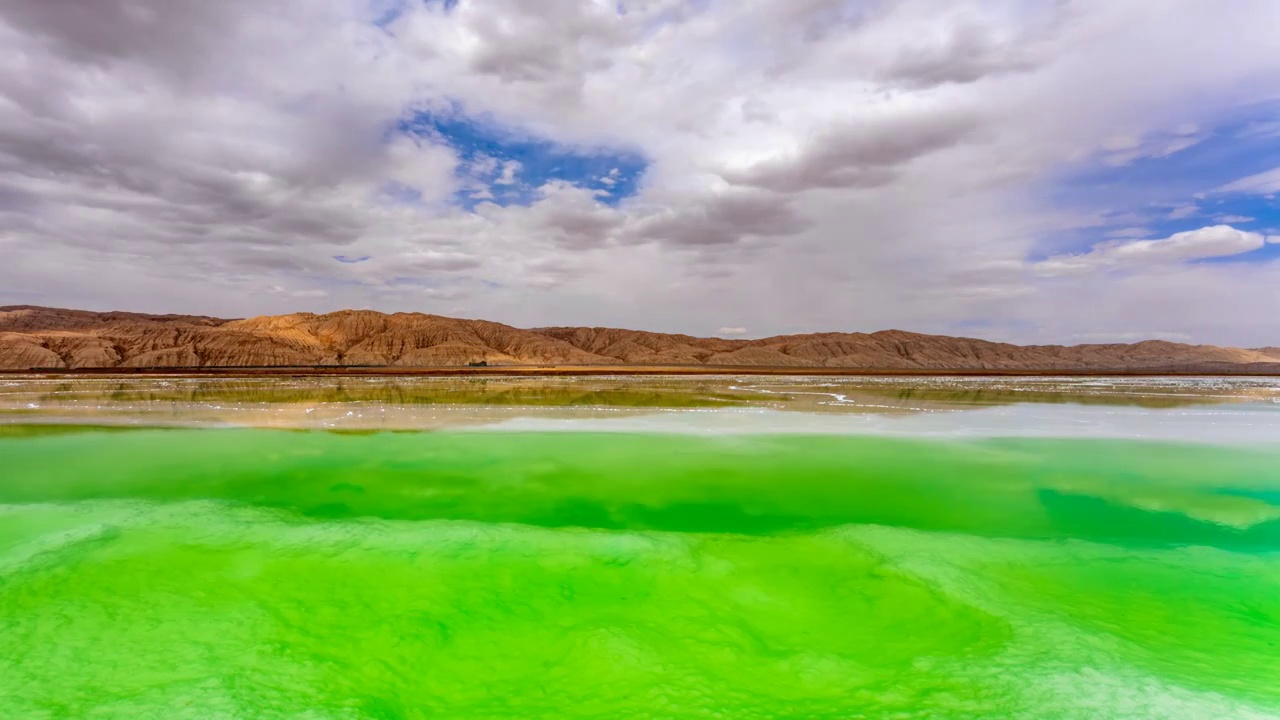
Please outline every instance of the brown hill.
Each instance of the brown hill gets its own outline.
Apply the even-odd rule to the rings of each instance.
[[[890,330],[871,333],[825,333],[767,338],[755,341],[736,351],[711,357],[707,364],[766,364],[897,370],[945,369],[958,370],[1078,370],[1137,371],[1231,364],[1269,363],[1273,359],[1257,351],[1201,345],[1188,345],[1157,341],[1148,341],[1132,344],[1102,344],[1067,346],[1022,346],[974,339],[930,335]]]
[[[199,316],[102,313],[23,306],[0,307],[0,369],[171,368],[364,366],[434,367],[486,362],[491,365],[615,365],[834,368],[898,371],[1253,372],[1280,372],[1280,348],[1245,349],[1151,341],[1137,343],[1064,346],[1020,346],[974,339],[919,334],[894,330],[871,333],[820,333],[738,341],[606,328],[559,327],[524,330],[497,323],[414,313],[385,314],[371,311],[343,311],[321,315],[306,313],[232,320]]]
[[[710,338],[701,338],[685,335],[656,333],[608,328],[554,327],[537,329],[533,332],[560,340],[591,354],[631,364],[664,365],[706,364],[709,359],[717,355],[738,349],[748,342]]]
[[[592,355],[553,338],[495,323],[404,313],[390,315],[369,311],[344,311],[321,315],[306,313],[235,320],[182,316],[152,316],[123,313],[95,313],[26,307],[0,307],[0,369],[46,368],[243,367],[343,365],[408,366],[464,365],[473,362],[505,363],[594,364],[618,361]]]

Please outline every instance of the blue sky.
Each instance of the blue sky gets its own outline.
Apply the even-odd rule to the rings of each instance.
[[[462,161],[457,174],[467,185],[455,193],[454,202],[463,209],[472,210],[483,201],[504,207],[511,205],[528,206],[540,197],[539,188],[550,182],[560,181],[591,190],[602,204],[615,207],[623,200],[636,194],[648,162],[638,152],[617,148],[567,146],[537,137],[489,117],[468,115],[455,103],[450,110],[439,112],[423,111],[402,122],[397,131],[433,142],[446,144],[457,152]]]
[[[1118,239],[1156,239],[1212,225],[1226,224],[1239,229],[1270,235],[1280,234],[1280,196],[1267,192],[1234,191],[1226,188],[1233,182],[1280,166],[1280,104],[1266,103],[1252,107],[1215,126],[1149,134],[1138,147],[1102,151],[1052,177],[1051,199],[1056,205],[1099,214],[1103,222],[1043,238],[1033,255],[1034,260],[1056,253],[1085,251],[1099,242]],[[1230,257],[1196,260],[1203,263],[1267,262],[1280,257],[1280,245],[1270,244],[1258,250]]]

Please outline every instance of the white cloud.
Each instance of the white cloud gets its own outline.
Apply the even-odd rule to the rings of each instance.
[[[722,327],[718,329],[717,334],[723,336],[734,336],[745,335],[748,330],[744,327]]]
[[[499,165],[498,159],[490,155],[480,153],[470,162],[468,168],[473,177],[486,177],[498,171]]]
[[[1161,129],[1142,136],[1133,134],[1112,136],[1103,142],[1101,148],[1103,152],[1102,158],[1105,164],[1115,167],[1126,166],[1140,159],[1151,158],[1166,158],[1201,143],[1208,136],[1199,133],[1198,127],[1190,123],[1186,123],[1168,130]]]
[[[1280,192],[1280,168],[1271,170],[1248,176],[1222,186],[1218,188],[1218,192],[1231,193],[1243,193],[1261,195]]]
[[[1254,222],[1256,218],[1248,216],[1238,215],[1220,215],[1215,218],[1218,222],[1226,224],[1233,224]]]
[[[328,291],[321,289],[312,289],[292,290],[279,286],[272,286],[266,289],[268,292],[282,295],[292,298],[308,299],[309,298],[323,298],[328,297]]]
[[[1218,225],[1174,234],[1166,238],[1155,240],[1111,241],[1100,244],[1087,253],[1052,257],[1036,264],[1036,272],[1043,276],[1064,276],[1106,269],[1129,268],[1235,255],[1260,249],[1267,240],[1259,233],[1241,231],[1227,225]]]
[[[499,185],[513,185],[516,181],[516,176],[523,167],[519,161],[509,160],[502,164],[502,171],[500,176],[494,180],[494,184]]]
[[[1152,233],[1148,228],[1136,227],[1130,227],[1128,228],[1121,228],[1109,231],[1105,233],[1106,237],[1111,238],[1144,238],[1149,237]]]
[[[442,201],[452,193],[456,184],[455,173],[459,160],[453,150],[445,146],[401,136],[387,146],[390,178],[424,194],[425,198],[436,203]]]

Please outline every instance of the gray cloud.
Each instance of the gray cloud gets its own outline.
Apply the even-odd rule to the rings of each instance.
[[[404,254],[390,258],[386,264],[394,271],[398,273],[419,273],[446,272],[475,269],[482,266],[482,260],[476,257],[458,253],[443,253],[431,251]]]
[[[410,97],[352,95],[344,90],[345,80],[360,73],[359,61],[346,68],[331,67],[332,57],[312,68],[309,58],[280,53],[281,23],[333,23],[338,30],[344,18],[290,4],[262,13],[254,3],[104,1],[88,3],[58,2],[12,2],[0,9],[0,31],[31,72],[0,74],[0,168],[0,194],[22,199],[6,209],[3,231],[23,244],[53,243],[70,251],[111,252],[132,258],[138,273],[149,265],[166,274],[238,280],[255,271],[276,277],[323,272],[331,250],[378,234],[387,217],[368,201],[397,161],[383,141],[386,126]]]
[[[809,222],[797,213],[787,198],[765,191],[734,189],[675,204],[670,208],[640,217],[627,227],[625,234],[631,242],[655,240],[678,246],[705,246],[734,244],[747,237],[779,237],[793,235],[809,227]]]
[[[601,205],[587,192],[566,187],[561,187],[551,192],[551,197],[538,206],[535,213],[535,226],[547,232],[555,240],[563,246],[581,248],[597,246],[611,239],[623,221],[623,216],[611,208]]]
[[[773,157],[737,170],[728,170],[721,173],[724,178],[733,183],[792,193],[821,188],[871,188],[887,185],[896,179],[901,168],[917,158],[960,143],[970,136],[977,126],[976,118],[967,113],[942,110],[933,110],[903,117],[874,118],[831,128],[814,136],[798,152]]]
[[[237,29],[237,19],[251,3],[240,0],[205,2],[198,0],[172,0],[168,2],[147,2],[140,0],[8,0],[3,9],[5,21],[16,29],[54,45],[58,53],[76,62],[103,63],[113,60],[141,60],[156,68],[183,74],[215,58],[226,33]]]
[[[1001,42],[986,28],[975,25],[963,24],[956,27],[941,43],[911,46],[902,49],[879,74],[884,80],[913,87],[925,88],[948,83],[971,83],[990,76],[1029,71],[1038,64],[1024,46]]]

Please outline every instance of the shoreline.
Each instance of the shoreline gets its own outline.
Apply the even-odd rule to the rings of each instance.
[[[201,377],[222,378],[293,377],[512,377],[696,376],[833,377],[1219,377],[1280,377],[1279,363],[1262,367],[1240,366],[1176,368],[1109,369],[889,369],[745,366],[551,365],[501,365],[478,367],[307,366],[154,368],[0,369],[0,376],[48,378],[81,377],[127,378],[144,377]]]

